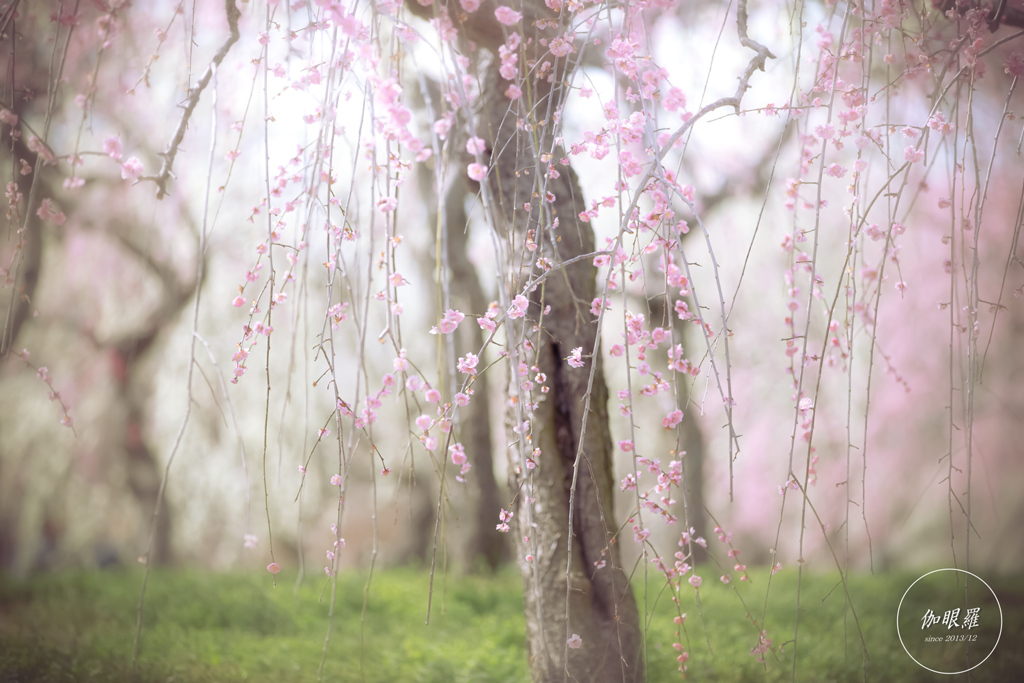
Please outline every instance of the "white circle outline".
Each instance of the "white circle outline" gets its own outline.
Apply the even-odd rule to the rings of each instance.
[[[897,609],[896,622],[897,634],[903,648],[909,657],[922,668],[941,675],[957,675],[971,671],[985,662],[994,652],[1000,641],[1003,624],[1003,616],[1000,602],[993,589],[980,577],[963,569],[953,568],[945,568],[931,571],[923,575],[913,582],[904,593]],[[930,575],[941,571],[955,571],[970,575],[985,585],[995,599],[1000,615],[1000,629],[995,644],[986,657],[968,669],[956,672],[945,672],[932,669],[921,663],[911,655],[902,639],[899,622],[900,609],[906,596],[917,582]]]

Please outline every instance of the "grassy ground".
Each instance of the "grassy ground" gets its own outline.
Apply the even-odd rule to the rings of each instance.
[[[411,570],[389,570],[375,574],[365,617],[361,622],[365,576],[350,574],[339,577],[336,614],[323,679],[333,681],[527,682],[520,580],[512,571],[493,577],[437,577],[431,623],[426,626],[427,577]],[[835,577],[805,577],[801,593],[799,648],[792,643],[796,607],[795,572],[784,572],[774,577],[765,625],[774,647],[762,666],[748,653],[758,639],[733,588],[707,579],[700,591],[700,611],[690,592],[682,600],[687,617],[683,638],[691,653],[688,681],[793,681],[793,651],[797,651],[796,681],[948,681],[966,677],[939,676],[922,670],[905,655],[895,634],[895,610],[901,595],[917,575],[897,574],[855,577],[850,584],[869,656],[867,660],[851,614],[844,612],[842,589],[835,590]],[[265,571],[243,575],[180,571],[151,574],[141,644],[139,681],[316,681],[326,631],[329,594],[319,603],[324,581],[309,581],[293,592],[294,577],[282,572],[275,589]],[[135,609],[142,573],[124,570],[108,572],[70,572],[40,576],[23,583],[0,575],[0,683],[86,681],[127,681],[135,629]],[[1020,580],[994,582],[1007,616],[1001,643],[994,656],[973,673],[972,681],[1012,681],[1024,670],[1024,655],[1017,653],[1023,628],[1024,584]],[[652,584],[647,596],[647,664],[650,682],[677,680],[671,602]],[[766,573],[751,572],[757,585],[737,585],[746,606],[760,621]]]

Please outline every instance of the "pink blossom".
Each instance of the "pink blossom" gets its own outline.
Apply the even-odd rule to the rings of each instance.
[[[427,431],[432,423],[432,420],[430,416],[423,414],[416,418],[415,423],[418,428],[422,431]]]
[[[453,332],[464,319],[465,315],[458,310],[448,309],[439,323],[438,329],[441,333],[446,334]]]
[[[663,427],[667,429],[672,429],[678,426],[682,420],[683,414],[681,410],[677,409],[668,414],[663,420]]]
[[[582,351],[582,347],[575,347],[566,359],[569,365],[574,368],[580,368],[584,366],[584,362],[581,357]]]
[[[633,451],[634,447],[633,441],[629,440],[622,440],[618,442],[619,448],[624,452],[629,452]]]
[[[332,486],[341,486],[343,482],[341,475],[335,474],[331,476],[330,482]]]
[[[665,109],[671,112],[675,112],[681,109],[684,109],[686,105],[686,98],[684,93],[677,87],[671,87],[663,102]]]
[[[43,157],[44,161],[48,164],[54,164],[57,160],[49,148],[37,135],[30,135],[27,144],[29,149]]]
[[[517,65],[518,59],[518,55],[515,51],[516,48],[503,45],[499,47],[499,56],[501,60],[501,65],[499,69],[500,75],[506,80],[514,80],[518,74],[518,69]],[[518,37],[518,33],[513,35]]]
[[[904,156],[906,161],[912,164],[922,160],[924,156],[924,150],[917,150],[912,146],[907,146],[904,152]]]
[[[122,155],[122,144],[118,137],[108,137],[103,144],[103,152],[111,158],[115,160],[120,160]]]
[[[506,6],[500,6],[495,9],[495,16],[499,22],[507,26],[512,26],[518,23],[522,18],[522,14]]]
[[[466,356],[459,358],[457,367],[460,373],[465,374],[473,374],[478,364],[479,359],[474,353],[467,353]]]
[[[581,647],[582,643],[582,639],[579,635],[574,633],[571,637],[567,639],[567,646],[572,649],[577,649]]]
[[[949,135],[954,131],[951,122],[947,121],[944,114],[942,112],[938,112],[929,119],[927,125],[934,130],[944,135]]]
[[[233,299],[232,304],[235,307],[239,307],[243,306],[246,302],[245,298],[239,295]]]
[[[517,295],[514,300],[508,311],[509,318],[515,319],[524,317],[529,302],[525,296],[521,295]]]
[[[267,567],[268,572],[272,574],[276,574],[280,572],[281,568],[279,564],[275,562],[271,562]]]
[[[434,389],[428,389],[425,393],[425,400],[430,403],[438,403],[440,400],[440,394],[438,390]]]
[[[1024,76],[1024,53],[1018,52],[1014,52],[1009,56],[1004,64],[1004,72],[1015,77],[1019,77]]]
[[[36,213],[42,220],[49,220],[58,226],[62,225],[66,219],[65,214],[58,209],[49,198],[43,199],[39,208]]]
[[[482,139],[478,137],[471,137],[466,143],[466,149],[469,154],[475,155],[484,153],[486,150],[486,142]]]
[[[122,169],[121,171],[122,179],[128,180],[133,182],[137,181],[142,174],[144,170],[142,163],[137,157],[133,156],[122,164]]]
[[[848,170],[837,163],[833,163],[826,169],[825,173],[830,176],[837,178],[841,178],[844,177]]]
[[[436,120],[432,127],[435,134],[442,140],[446,139],[446,137],[451,128],[452,122],[449,118],[443,118]]]
[[[572,41],[575,39],[575,34],[571,32],[568,32],[550,41],[549,45],[549,49],[552,54],[557,57],[565,57],[575,52],[575,48]]]
[[[475,12],[479,8],[480,0],[459,0],[461,6],[466,12],[471,13]]]
[[[377,205],[378,210],[384,213],[392,212],[397,208],[398,204],[397,199],[393,197],[385,197],[378,200]]]
[[[479,182],[483,180],[486,176],[489,168],[485,165],[473,162],[475,163],[468,164],[467,171],[468,176],[473,180]]]
[[[506,90],[505,95],[511,100],[517,100],[522,96],[522,92],[521,88],[514,84],[510,84]]]
[[[687,320],[693,317],[693,315],[689,310],[687,303],[683,300],[680,299],[675,302],[674,309],[677,315],[680,320]]]
[[[642,173],[642,166],[630,151],[624,149],[619,156],[620,166],[623,173],[626,177],[632,177]]]
[[[258,537],[253,534],[245,534],[243,538],[243,548],[253,548],[257,547],[258,541]]]
[[[694,574],[687,580],[694,588],[699,588],[702,583],[702,578]]]
[[[460,465],[464,464],[467,459],[464,448],[461,443],[456,442],[449,447],[449,451],[453,464]]]

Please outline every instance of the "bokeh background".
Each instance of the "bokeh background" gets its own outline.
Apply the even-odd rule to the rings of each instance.
[[[159,485],[187,408],[192,412],[170,472],[154,553],[160,564],[262,569],[269,561],[269,517],[277,561],[322,572],[337,513],[337,446],[314,443],[335,407],[317,358],[317,336],[326,328],[323,263],[329,257],[319,225],[311,228],[302,274],[275,313],[269,361],[266,338],[257,344],[237,385],[229,380],[249,308],[231,306],[267,235],[260,208],[266,157],[271,180],[304,174],[320,101],[310,56],[326,54],[325,38],[306,32],[313,8],[284,12],[268,58],[286,75],[269,79],[267,155],[263,141],[264,91],[258,67],[262,15],[242,3],[241,38],[226,59],[193,113],[166,198],[156,202],[154,183],[125,181],[103,144],[113,137],[153,175],[181,116],[180,104],[228,32],[222,6],[155,1],[126,9],[109,32],[97,7],[83,8],[65,66],[67,81],[56,94],[46,143],[63,159],[33,177],[67,217],[61,225],[32,219],[24,242],[10,220],[0,250],[8,279],[0,300],[12,332],[0,369],[0,567],[23,574],[67,567],[133,564],[144,551]],[[1006,573],[1024,562],[1024,473],[1020,451],[1024,438],[1024,303],[1022,287],[1020,118],[1003,116],[1024,103],[1002,66],[1015,44],[995,48],[957,125],[972,126],[982,155],[962,174],[963,148],[937,148],[908,174],[898,206],[889,195],[879,201],[903,224],[898,269],[889,262],[881,288],[874,326],[851,304],[814,399],[815,484],[808,489],[825,530],[809,514],[802,526],[798,490],[785,493],[791,449],[800,473],[808,456],[795,422],[787,316],[793,251],[783,247],[794,231],[814,229],[814,211],[787,208],[786,180],[795,175],[814,114],[798,127],[762,111],[786,102],[795,77],[806,87],[815,69],[792,36],[792,15],[772,3],[752,10],[751,28],[779,57],[751,82],[743,115],[712,118],[695,128],[677,172],[693,187],[708,243],[693,219],[687,238],[695,289],[716,325],[716,283],[707,244],[712,244],[729,313],[729,359],[739,445],[730,477],[728,428],[709,364],[690,384],[684,442],[694,497],[691,519],[710,540],[716,524],[730,531],[746,562],[832,567],[832,552],[858,570],[949,566],[966,562],[966,506],[971,514],[970,566]],[[370,441],[361,440],[348,488],[341,567],[429,562],[438,510],[444,515],[436,536],[445,565],[471,571],[511,552],[484,510],[507,507],[504,369],[496,365],[488,390],[491,449],[473,456],[493,463],[494,491],[447,476],[442,504],[439,465],[419,449],[406,407],[396,396],[385,401]],[[730,15],[725,3],[681,2],[650,29],[656,57],[690,98],[691,110],[730,91],[746,58],[723,23]],[[436,250],[434,182],[426,164],[407,174],[395,226],[404,239],[396,264],[407,278],[402,325],[409,357],[431,382],[438,380],[439,345],[427,332],[439,318]],[[56,24],[42,6],[21,4],[16,62],[5,52],[3,106],[36,132],[43,130]],[[831,207],[816,227],[823,296],[845,298],[844,271],[879,264],[880,246],[862,237],[854,262],[848,262],[849,225],[840,208],[851,201],[845,180],[821,188]],[[374,211],[355,133],[364,112],[360,79],[354,78],[338,115],[337,179],[350,199],[348,221],[367,227]],[[594,95],[571,97],[563,124],[567,145],[600,125],[617,85],[597,51],[579,79]],[[435,118],[422,96],[445,72],[426,47],[409,44],[398,80],[425,140]],[[925,128],[937,69],[906,79],[888,99],[893,146],[904,127]],[[498,299],[488,227],[478,199],[467,200],[468,254],[488,301]],[[357,338],[339,333],[332,353],[342,378],[391,373],[394,350],[372,339],[360,369]],[[635,413],[646,455],[668,460],[676,438],[660,426],[674,399]],[[374,268],[383,239],[365,227],[347,269],[374,278],[358,282],[351,299],[360,302],[383,283]],[[964,286],[975,267],[980,291],[978,381],[970,388]],[[575,164],[587,201],[597,200],[615,173],[615,157]],[[35,155],[3,125],[3,181],[24,182],[18,160]],[[198,260],[204,263],[191,397],[187,391]],[[666,313],[643,289],[629,285],[624,300],[654,320]],[[22,320],[11,327],[24,286],[16,268],[39,273]],[[983,224],[965,225],[962,203],[979,201],[976,179],[986,188]],[[690,357],[700,360],[704,342],[694,325],[679,326]],[[829,6],[808,6],[807,25],[838,26]],[[37,371],[43,365],[73,419],[73,430],[61,425],[63,412]],[[594,220],[599,242],[615,235],[619,221],[608,213]],[[603,329],[606,348],[622,340],[622,319],[610,316]],[[892,161],[879,151],[863,172],[885,179]],[[80,187],[65,187],[73,149],[81,150]],[[625,384],[623,367],[607,363],[612,393]],[[679,527],[654,532],[671,556]],[[628,423],[612,408],[614,438],[627,439]],[[383,329],[386,316],[372,307],[366,329]],[[624,516],[636,500],[622,492],[616,506]],[[632,457],[621,452],[616,476],[627,474]],[[298,199],[299,188],[288,186],[278,202]],[[102,33],[110,43],[98,63],[97,40]],[[621,316],[624,295],[616,292],[611,310]],[[814,188],[804,185],[798,203],[814,198]],[[807,29],[804,49],[822,39]],[[212,177],[206,174],[215,125]]]

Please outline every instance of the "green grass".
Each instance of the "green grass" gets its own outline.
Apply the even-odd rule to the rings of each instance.
[[[900,573],[852,576],[848,585],[857,619],[847,606],[838,575],[804,575],[801,585],[799,628],[794,644],[794,625],[797,613],[797,574],[792,569],[773,576],[764,627],[773,645],[762,666],[749,652],[757,642],[758,629],[744,617],[743,606],[732,588],[706,577],[700,591],[701,609],[697,608],[692,589],[684,585],[681,607],[687,615],[683,637],[691,654],[687,680],[742,682],[809,681],[834,682],[875,681],[926,682],[967,680],[967,676],[943,676],[926,671],[911,660],[901,646],[894,622],[901,595],[920,574]],[[971,674],[971,681],[1022,681],[1024,655],[1017,648],[1016,638],[1024,631],[1024,617],[1018,603],[1024,602],[1024,582],[1018,578],[991,582],[1003,604],[1004,616],[1003,638],[992,657]],[[662,595],[648,632],[649,681],[670,680],[676,670],[675,653],[671,648],[676,627],[660,616],[671,603]],[[736,586],[751,615],[760,625],[768,571],[760,569],[749,572],[756,585]],[[797,664],[794,677],[794,650]]]
[[[515,682],[528,680],[520,579],[511,569],[493,577],[437,577],[431,625],[425,625],[428,578],[421,572],[398,568],[375,574],[365,619],[361,621],[365,575],[339,575],[336,616],[323,678],[330,681]],[[688,586],[681,595],[682,608],[688,615],[682,638],[691,653],[688,681],[792,681],[793,651],[797,649],[797,681],[950,681],[920,669],[904,653],[895,634],[894,614],[900,596],[916,575],[896,574],[854,577],[851,590],[870,658],[866,659],[852,614],[844,612],[842,588],[835,590],[835,577],[806,577],[803,582],[798,648],[792,642],[796,607],[795,572],[774,576],[765,624],[774,647],[763,666],[748,653],[758,636],[732,588],[707,579],[700,591],[700,611]],[[326,629],[329,593],[318,601],[325,581],[307,581],[295,595],[292,578],[282,572],[274,589],[267,574],[220,574],[191,571],[154,571],[149,579],[138,681],[316,681]],[[70,572],[39,576],[23,583],[0,575],[0,682],[29,681],[127,681],[135,629],[135,611],[141,571]],[[1016,653],[1017,639],[1024,630],[1019,604],[1024,603],[1024,588],[1019,580],[993,582],[1004,605],[1005,633],[995,656],[971,674],[974,681],[1020,680],[1016,674],[1024,669],[1024,656]],[[677,680],[671,601],[653,583],[647,594],[647,663],[650,682]],[[736,586],[758,623],[764,602],[765,571],[751,572],[757,584]]]

